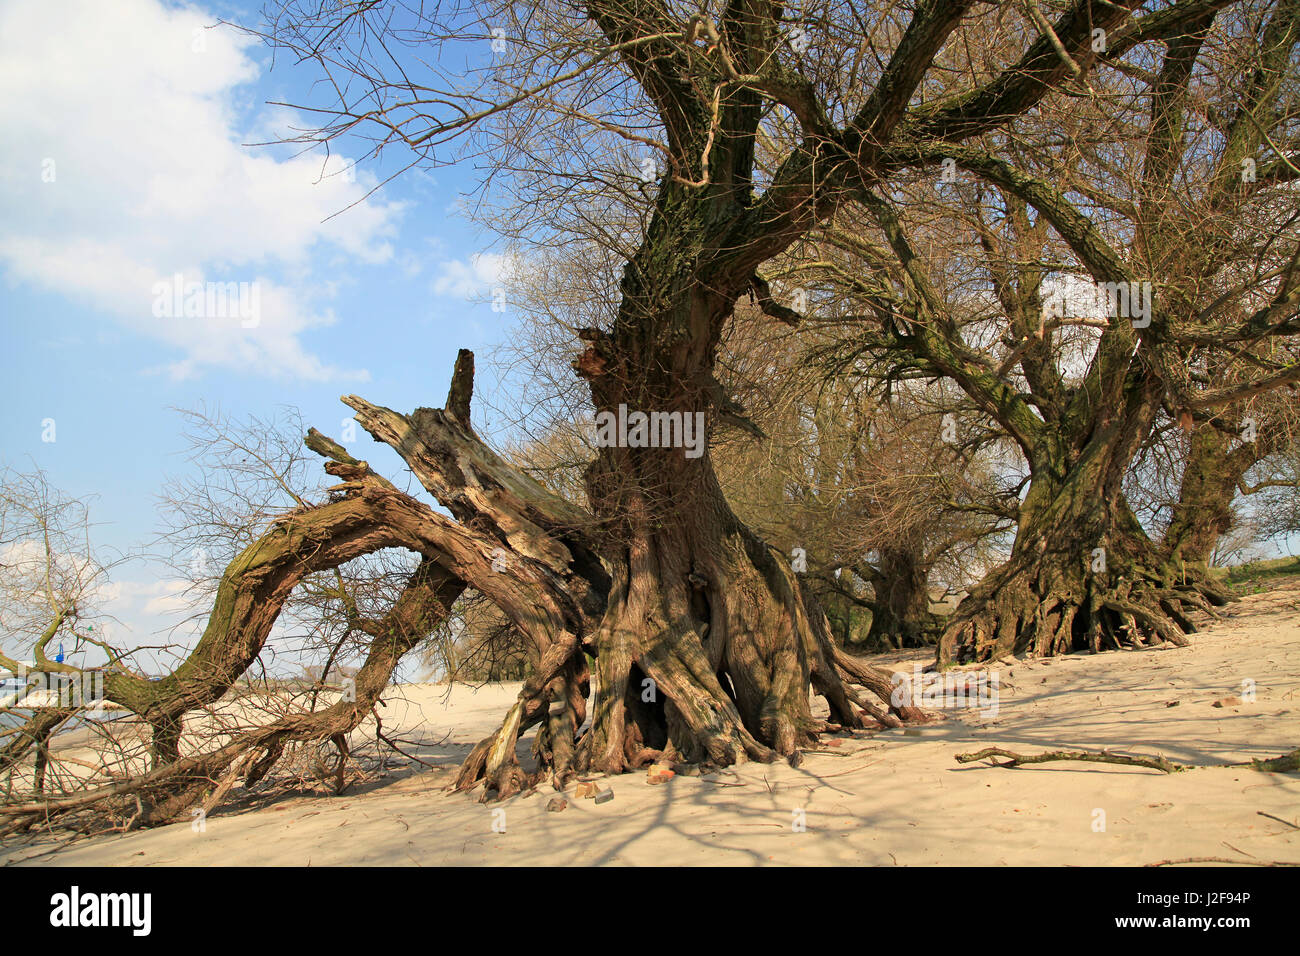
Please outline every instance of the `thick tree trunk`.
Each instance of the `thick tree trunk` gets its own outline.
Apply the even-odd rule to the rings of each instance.
[[[1226,602],[1229,596],[1204,573],[1175,566],[1148,538],[1120,493],[1120,482],[1154,407],[1154,389],[1149,389],[1146,403],[1134,402],[1124,429],[1115,423],[1095,436],[1069,466],[1059,452],[1055,462],[1037,461],[1031,486],[1022,507],[1011,559],[980,582],[957,609],[940,640],[939,664],[994,659],[1006,655],[1049,656],[1082,649],[1091,651],[1165,641],[1181,646],[1196,628],[1192,614]]]
[[[547,776],[559,787],[576,772],[623,772],[660,760],[717,765],[794,756],[822,731],[863,726],[864,711],[886,726],[900,722],[886,708],[863,700],[845,684],[822,609],[808,597],[786,559],[743,526],[726,505],[706,451],[689,458],[684,447],[604,448],[587,475],[594,515],[582,516],[491,456],[459,419],[427,410],[408,420],[349,398],[365,427],[398,449],[445,505],[481,530],[522,524],[505,513],[529,513],[537,539],[506,541],[517,554],[493,599],[518,626],[522,609],[547,602],[565,611],[520,627],[530,640],[535,670],[497,732],[478,745],[464,762],[456,785],[465,790],[485,781],[485,797],[509,795]],[[544,596],[510,597],[511,590],[529,588],[537,555],[548,547],[558,552],[543,581]],[[534,725],[540,727],[533,750],[540,763],[535,774],[524,773],[515,756],[516,740]],[[477,458],[485,472],[448,478],[448,465]],[[511,487],[512,497],[491,499],[464,492],[489,485]],[[827,700],[828,717],[813,716],[810,688]],[[888,700],[888,677],[866,668],[878,684],[871,692]],[[672,410],[672,405],[625,401],[634,410]],[[589,680],[595,692],[589,727],[577,737],[587,718]],[[594,674],[587,671],[586,654],[594,658]]]
[[[600,449],[586,476],[590,514],[578,519],[559,519],[560,504],[536,488],[520,495],[534,504],[530,522],[562,545],[552,566],[552,604],[562,606],[571,581],[587,577],[589,601],[566,599],[582,613],[533,629],[535,672],[499,730],[467,757],[457,784],[466,789],[485,779],[485,793],[506,795],[533,781],[519,770],[513,752],[518,735],[536,723],[548,723],[538,751],[545,759],[539,771],[560,784],[574,771],[621,772],[657,759],[724,764],[795,756],[822,731],[862,726],[864,711],[885,723],[898,722],[883,706],[869,705],[849,692],[821,608],[807,599],[788,561],[737,520],[720,489],[707,448],[707,437],[720,421],[743,415],[712,374],[720,339],[739,296],[752,287],[756,263],[719,257],[718,245],[746,209],[748,183],[728,182],[723,172],[733,166],[747,177],[753,148],[724,139],[715,143],[710,169],[717,178],[701,188],[665,179],[642,246],[623,271],[620,310],[610,330],[580,330],[585,349],[572,366],[589,383],[599,430],[605,417],[630,423],[635,415],[672,416],[679,426],[675,439],[656,441],[634,430],[597,433]],[[375,431],[362,405],[361,423],[404,454],[429,489],[463,522],[505,529],[500,515],[484,514],[484,501],[457,494],[445,475],[455,444],[429,436],[427,455],[411,456],[399,432]],[[589,730],[570,749],[556,737],[583,723],[578,708],[585,674],[573,657],[585,651],[594,658],[595,702]],[[412,424],[444,431],[447,418],[426,414]],[[813,716],[811,690],[825,698],[828,716]],[[521,488],[520,476],[504,477],[499,461],[492,465],[494,479]],[[606,568],[609,577],[598,584],[582,568]],[[860,666],[859,672],[888,684],[888,676]],[[570,713],[551,726],[554,707]],[[470,441],[466,416],[457,438]]]
[[[939,663],[995,659],[1005,655],[1048,656],[1079,650],[1091,651],[1167,641],[1180,646],[1187,644],[1184,634],[1197,630],[1191,614],[1225,603],[1228,595],[1205,575],[1174,566],[1146,536],[1121,498],[1073,494],[1067,486],[1044,513],[1028,512],[1022,520],[1010,560],[985,578],[959,606],[940,641]]]
[[[1264,434],[1247,443],[1217,426],[1215,421],[1198,424],[1190,438],[1190,447],[1180,486],[1180,495],[1162,541],[1164,552],[1169,561],[1179,567],[1191,566],[1195,573],[1206,574],[1216,543],[1233,527],[1235,516],[1232,505],[1240,483],[1247,472],[1271,448]]]
[[[597,701],[591,733],[578,744],[576,763],[582,769],[617,772],[660,759],[719,765],[794,756],[822,731],[863,726],[863,716],[844,684],[821,606],[808,599],[788,561],[743,525],[729,507],[715,475],[705,436],[720,418],[740,413],[712,376],[718,338],[736,297],[698,291],[693,270],[678,265],[698,241],[688,218],[675,221],[685,234],[652,237],[625,274],[623,307],[611,333],[588,330],[581,334],[589,346],[574,367],[590,383],[597,413],[666,413],[701,423],[693,448],[603,446],[587,477],[589,500],[602,525],[598,548],[617,572],[606,611],[591,642],[596,661]],[[826,699],[827,718],[812,715],[810,688]]]
[[[765,545],[736,520],[717,491],[704,482],[682,490],[680,512],[660,511],[661,521],[634,519],[619,547],[628,560],[595,641],[599,695],[593,732],[580,754],[580,767],[613,773],[659,759],[725,764],[790,755],[813,741],[818,732],[842,726],[859,727],[863,724],[836,672],[825,629],[814,629],[797,578],[781,555]],[[808,697],[812,684],[827,698],[830,720],[814,719]],[[658,498],[642,515],[669,502]],[[711,479],[711,472],[701,468],[699,477]]]
[[[873,616],[867,640],[897,648],[916,647],[933,642],[937,619],[929,611],[928,571],[915,553],[907,549],[883,548],[871,578],[875,597],[872,608]]]

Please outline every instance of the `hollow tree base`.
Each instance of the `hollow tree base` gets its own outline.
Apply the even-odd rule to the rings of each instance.
[[[833,646],[823,611],[777,555],[740,528],[726,538],[713,565],[677,577],[663,572],[680,563],[664,556],[651,563],[635,557],[616,574],[606,613],[592,639],[574,647],[563,667],[528,681],[496,733],[480,742],[463,763],[452,788],[464,791],[483,785],[482,800],[502,799],[549,780],[559,790],[576,774],[631,772],[657,761],[715,767],[785,758],[797,762],[803,750],[815,745],[819,734],[875,724],[897,727],[920,712],[890,710],[890,676],[863,662],[847,660]],[[539,767],[531,773],[522,770],[516,754],[519,737],[538,726],[533,752]],[[830,713],[823,719],[812,714],[810,693],[824,697]],[[589,680],[596,686],[590,722],[586,722]],[[867,688],[864,698],[849,685],[855,679]],[[587,653],[594,659],[593,673],[587,673]]]

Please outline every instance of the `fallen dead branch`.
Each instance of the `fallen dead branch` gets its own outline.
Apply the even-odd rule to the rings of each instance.
[[[1039,754],[1021,754],[1000,748],[990,747],[977,752],[954,755],[958,763],[966,763],[998,757],[1006,758],[1006,762],[993,764],[999,767],[1008,768],[1055,761],[1083,761],[1142,767],[1172,773],[1195,769],[1234,767],[1246,767],[1263,772],[1289,772],[1300,770],[1300,749],[1270,759],[1216,764],[1205,767],[1174,763],[1161,755],[1151,757],[1084,751],[1052,751]]]

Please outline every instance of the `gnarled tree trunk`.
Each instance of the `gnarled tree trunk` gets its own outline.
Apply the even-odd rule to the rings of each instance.
[[[503,571],[488,580],[466,579],[503,609],[529,641],[534,670],[498,731],[481,742],[465,760],[456,784],[465,790],[485,781],[485,796],[507,796],[547,775],[559,787],[576,771],[622,772],[658,759],[722,765],[794,755],[821,731],[862,726],[864,712],[886,726],[900,721],[887,710],[889,675],[837,655],[823,615],[784,558],[741,524],[724,500],[703,445],[697,458],[684,447],[605,447],[588,473],[592,514],[556,497],[504,463],[480,442],[468,424],[469,355],[463,352],[456,377],[465,386],[459,411],[421,409],[409,418],[349,396],[363,427],[399,451],[428,490],[483,541],[483,552],[504,555]],[[622,377],[592,374],[593,388],[603,408],[694,413],[710,407],[700,391],[663,385],[659,400],[613,387]],[[593,333],[579,366],[609,369],[614,350],[610,338]],[[530,775],[520,767],[514,748],[521,735],[536,725],[539,771]],[[862,699],[844,681],[845,672],[870,688],[881,704]],[[828,718],[813,716],[810,689],[827,700]],[[594,678],[594,704],[586,730],[588,690]],[[594,658],[594,673],[588,673],[586,654]]]
[[[1017,534],[1010,560],[985,578],[960,605],[940,639],[939,663],[997,658],[1008,654],[1040,656],[1166,641],[1182,646],[1196,629],[1191,613],[1224,603],[1228,596],[1204,574],[1184,574],[1151,542],[1124,499],[1120,489],[1122,477],[1156,410],[1156,383],[1147,380],[1130,400],[1127,414],[1092,436],[1071,465],[1060,445],[1041,447],[1030,488],[1020,510]]]
[[[912,550],[886,547],[881,549],[877,566],[872,569],[871,582],[875,595],[872,607],[872,618],[868,640],[899,648],[920,646],[933,642],[937,619],[929,610],[928,570]]]
[[[1213,418],[1197,424],[1190,437],[1190,446],[1180,485],[1180,494],[1162,541],[1164,552],[1170,562],[1181,568],[1190,566],[1195,574],[1207,574],[1213,551],[1220,538],[1233,528],[1235,517],[1232,504],[1246,472],[1272,450],[1271,435],[1260,433],[1247,442],[1230,431],[1221,419]]]

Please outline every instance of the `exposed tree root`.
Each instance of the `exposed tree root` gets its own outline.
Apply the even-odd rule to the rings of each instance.
[[[1215,615],[1214,607],[1227,603],[1232,596],[1208,575],[1189,568],[1176,569],[1160,562],[1149,546],[1132,542],[1093,549],[1078,545],[1030,554],[1024,549],[970,593],[952,617],[939,644],[939,664],[986,661],[1008,655],[1043,657],[1083,650],[1096,651],[1167,643],[1181,647],[1190,643],[1185,635],[1197,632],[1195,613]]]
[[[892,702],[896,688],[891,673],[854,657],[841,649],[836,649],[834,658],[836,666],[847,682],[862,686],[875,696],[890,703],[889,709],[883,709],[874,703],[855,694],[854,699],[871,717],[884,727],[894,728],[902,726],[904,722],[913,723],[924,723],[931,717],[921,708],[906,703],[896,707]]]
[[[234,560],[223,576],[206,629],[194,651],[173,673],[156,682],[122,672],[106,675],[106,696],[142,717],[153,729],[151,770],[136,777],[74,795],[0,806],[0,833],[109,813],[133,827],[176,819],[193,807],[214,808],[239,784],[256,785],[295,744],[331,740],[339,756],[331,774],[342,784],[348,735],[369,713],[401,656],[441,621],[467,586],[493,601],[525,639],[533,671],[497,731],[470,751],[453,786],[464,791],[483,784],[485,799],[508,797],[549,778],[560,789],[575,773],[628,771],[661,759],[722,767],[750,760],[797,759],[823,733],[864,726],[866,716],[887,727],[925,716],[913,708],[890,708],[890,675],[843,655],[833,646],[824,614],[784,559],[733,518],[709,470],[689,472],[705,490],[710,528],[652,518],[646,495],[634,490],[618,510],[628,521],[618,534],[607,534],[598,520],[510,467],[477,438],[469,424],[473,355],[461,351],[445,409],[419,409],[408,417],[351,396],[345,398],[366,430],[398,451],[424,486],[457,520],[449,520],[397,488],[314,430],[306,444],[329,460],[325,470],[342,479],[329,502],[290,512]],[[217,701],[257,658],[287,597],[307,575],[389,546],[406,548],[424,559],[401,597],[382,620],[348,619],[354,631],[372,636],[370,656],[357,678],[357,699],[244,730],[218,749],[185,755],[180,746],[185,717]],[[43,712],[0,755],[9,765],[40,746],[59,718]],[[520,737],[536,727],[536,771],[525,771],[516,755]],[[813,717],[809,691],[826,699],[829,718]]]
[[[480,441],[468,424],[468,397],[473,384],[470,357],[464,352],[457,366],[459,398],[446,409],[420,409],[408,417],[348,396],[362,426],[400,453],[424,486],[461,522],[506,554],[507,571],[485,581],[465,570],[458,573],[501,608],[527,641],[534,671],[496,732],[478,743],[463,763],[452,787],[465,791],[483,784],[483,799],[508,797],[548,777],[559,788],[577,772],[622,773],[661,759],[720,766],[755,760],[794,759],[824,731],[863,726],[862,711],[889,727],[900,719],[889,713],[889,676],[857,668],[881,703],[873,706],[847,686],[822,612],[783,559],[731,517],[709,472],[695,473],[677,453],[662,453],[655,466],[678,460],[660,480],[671,485],[675,467],[685,487],[672,499],[690,502],[712,527],[654,517],[665,505],[634,480],[648,460],[629,456],[610,483],[626,526],[609,534],[595,516],[561,500],[503,462]],[[521,768],[516,745],[535,726],[536,772]],[[829,719],[812,717],[809,689],[827,700]],[[602,473],[592,475],[593,500],[601,500]],[[588,692],[594,683],[594,703],[588,715]]]

